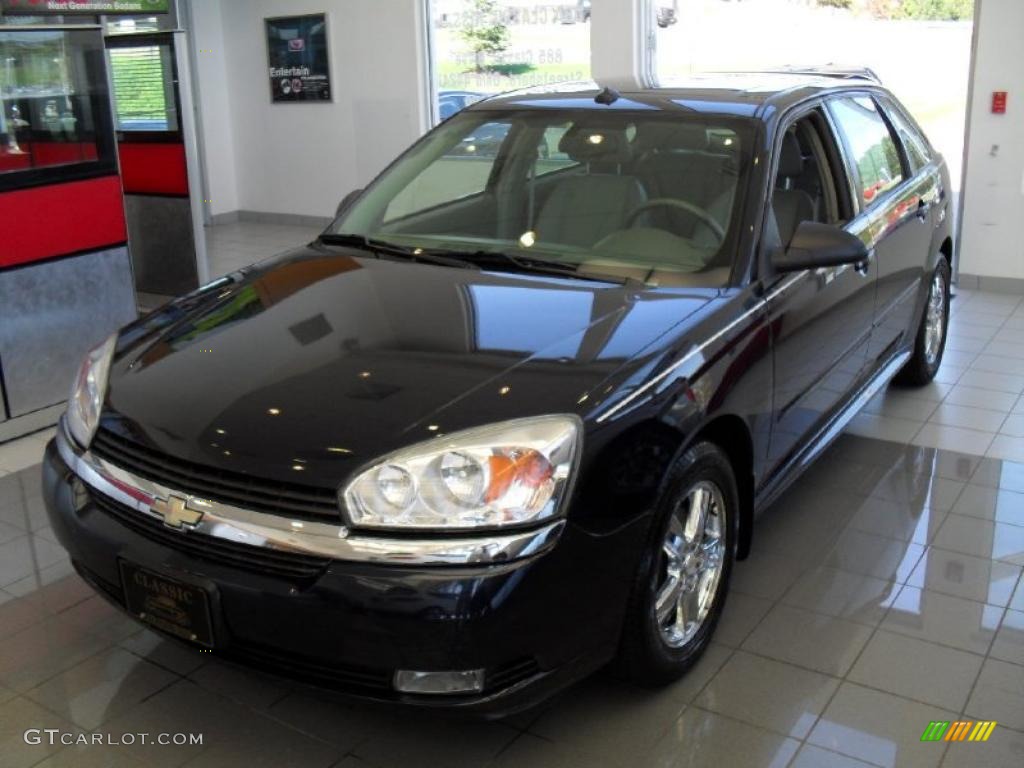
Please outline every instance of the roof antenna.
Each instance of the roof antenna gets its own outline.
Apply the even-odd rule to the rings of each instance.
[[[599,104],[606,105],[610,105],[617,101],[620,97],[620,95],[616,90],[606,86],[595,96],[594,101]]]

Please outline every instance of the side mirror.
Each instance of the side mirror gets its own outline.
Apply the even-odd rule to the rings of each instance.
[[[859,238],[836,226],[810,221],[804,221],[799,224],[788,248],[772,257],[772,264],[778,272],[789,272],[802,270],[861,264],[869,260],[869,249]]]
[[[341,215],[361,194],[363,190],[361,189],[355,189],[344,196],[337,206],[336,213],[336,217]]]

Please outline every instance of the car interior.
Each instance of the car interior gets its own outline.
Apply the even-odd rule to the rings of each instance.
[[[844,222],[841,212],[841,202],[834,179],[829,153],[822,138],[823,116],[817,110],[791,124],[782,136],[771,202],[771,215],[767,224],[769,245],[778,248],[787,248],[801,222],[808,221],[838,225]]]
[[[621,118],[612,123],[574,120],[551,148],[543,139],[550,124],[513,125],[500,145],[471,157],[462,141],[450,163],[492,162],[490,181],[483,192],[445,202],[384,222],[381,234],[431,236],[450,242],[465,238],[516,242],[527,231],[534,237],[539,258],[549,248],[560,260],[578,263],[578,271],[626,277],[657,285],[726,285],[731,269],[733,249],[727,247],[739,188],[741,153],[739,136],[730,129],[693,122],[650,120],[625,123]],[[541,160],[549,160],[557,167],[538,172]]]

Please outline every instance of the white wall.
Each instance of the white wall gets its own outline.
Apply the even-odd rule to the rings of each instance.
[[[219,0],[192,0],[190,39],[195,52],[195,79],[199,87],[194,97],[198,104],[201,124],[200,131],[206,151],[204,157],[205,188],[210,200],[210,212],[215,215],[239,210],[236,173],[233,120],[229,106],[230,93],[227,77],[224,35]]]
[[[1024,48],[1021,38],[1024,33],[1024,3],[1020,0],[978,0],[977,50],[969,124],[969,142],[965,181],[960,272],[972,275],[1024,279],[1024,240],[1021,236],[1020,224],[1024,214]],[[1009,91],[1006,115],[991,114],[992,91]]]
[[[644,59],[645,53],[643,36],[645,25],[642,15],[650,12],[650,5],[644,0],[592,0],[590,29],[591,39],[591,77],[597,84],[623,88],[634,88],[644,81],[646,65]]]
[[[331,217],[339,200],[352,189],[364,185],[425,130],[428,124],[423,2],[415,0],[194,0],[195,31],[200,50],[213,49],[214,54],[199,53],[199,81],[206,155],[213,214],[239,210]],[[263,18],[324,11],[327,12],[333,103],[271,104]],[[217,159],[222,152],[231,156],[231,161]]]

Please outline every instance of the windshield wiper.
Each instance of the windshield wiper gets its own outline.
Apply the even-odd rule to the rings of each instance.
[[[467,251],[449,249],[411,248],[360,235],[348,233],[326,233],[319,236],[319,241],[328,245],[348,246],[371,252],[378,256],[383,255],[394,256],[420,262],[458,268],[481,269],[488,263],[503,262],[513,265],[519,272],[546,274],[596,282],[603,282],[642,288],[647,287],[645,283],[634,278],[611,275],[591,271],[578,272],[576,265],[516,255],[508,252],[483,250]]]
[[[645,283],[634,278],[606,274],[592,271],[578,272],[577,265],[561,262],[554,262],[543,259],[522,256],[503,251],[490,251],[486,250],[468,251],[429,250],[429,254],[455,258],[473,259],[474,263],[502,261],[512,265],[523,272],[547,274],[589,281],[610,283],[635,287],[646,287]]]
[[[403,258],[419,262],[451,267],[467,269],[479,269],[478,265],[455,254],[447,254],[416,248],[410,248],[361,235],[346,233],[324,233],[319,236],[319,242],[329,245],[348,246],[371,252],[379,257],[383,255]]]

